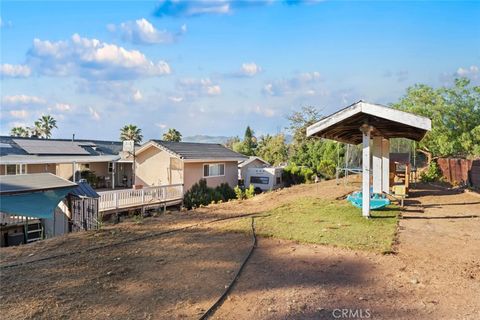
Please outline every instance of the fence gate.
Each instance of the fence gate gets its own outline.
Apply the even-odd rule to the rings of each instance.
[[[98,203],[98,199],[92,198],[83,198],[71,197],[71,231],[78,231],[91,230],[98,229],[99,224]]]

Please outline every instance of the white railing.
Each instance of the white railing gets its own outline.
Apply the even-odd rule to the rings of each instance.
[[[28,218],[24,216],[12,215],[6,213],[0,212],[0,224],[5,225],[24,224],[27,219]],[[30,220],[34,220],[36,218],[30,218]]]
[[[139,189],[115,190],[110,191],[98,192],[100,196],[99,205],[99,211],[104,211],[129,208],[132,207],[145,206],[174,201],[183,199],[183,184],[176,184],[174,185],[169,185],[150,187]]]

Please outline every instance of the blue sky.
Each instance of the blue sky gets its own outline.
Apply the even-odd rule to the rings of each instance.
[[[48,2],[1,1],[1,134],[7,134],[12,126],[29,125],[41,114],[51,114],[57,119],[59,129],[54,131],[54,137],[70,137],[73,132],[78,138],[117,139],[121,125],[132,123],[142,128],[146,139],[159,138],[167,128],[177,128],[185,136],[199,134],[232,136],[242,134],[248,124],[259,134],[274,133],[284,130],[288,113],[305,105],[316,106],[328,114],[360,99],[385,104],[397,101],[408,87],[416,83],[424,83],[434,86],[449,85],[456,76],[466,76],[478,83],[480,60],[480,2],[361,2],[301,0],[295,1],[276,1],[266,0],[237,2],[228,0],[180,1],[133,2],[59,1]]]

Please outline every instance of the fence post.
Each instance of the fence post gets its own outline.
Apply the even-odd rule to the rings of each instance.
[[[112,195],[114,195],[114,198],[115,208],[118,209],[118,197],[116,192]]]

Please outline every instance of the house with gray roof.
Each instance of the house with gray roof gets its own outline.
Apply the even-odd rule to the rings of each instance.
[[[136,166],[136,184],[147,186],[155,186],[175,184],[183,184],[186,192],[190,187],[201,179],[205,179],[209,187],[215,187],[223,183],[228,183],[232,188],[238,184],[238,163],[248,158],[231,150],[220,144],[206,143],[176,142],[157,140],[150,140],[137,150],[135,162]]]
[[[51,173],[68,180],[75,181],[85,178],[93,185],[98,188],[130,187],[134,181],[132,171],[133,158],[127,154],[123,152],[123,144],[119,141],[87,140],[26,138],[6,136],[0,136],[0,175],[10,175],[32,173]]]

